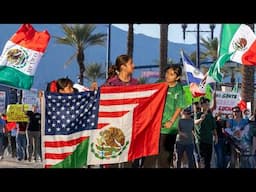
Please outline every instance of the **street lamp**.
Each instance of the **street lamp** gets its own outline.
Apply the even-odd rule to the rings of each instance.
[[[108,28],[107,39],[107,45],[108,43],[107,48],[107,52],[106,67],[106,80],[108,77],[108,69],[110,65],[110,63],[111,57],[110,59],[111,53],[110,55],[111,51],[111,24],[108,24]]]
[[[195,30],[186,30],[187,26],[187,24],[182,24],[181,26],[183,30],[183,38],[185,41],[186,32],[196,32],[197,34],[197,44],[196,59],[196,65],[199,69],[200,67],[200,32],[211,32],[211,39],[215,38],[214,37],[214,34],[215,24],[210,24],[210,31],[208,30],[200,30],[200,24],[197,24],[197,29]]]

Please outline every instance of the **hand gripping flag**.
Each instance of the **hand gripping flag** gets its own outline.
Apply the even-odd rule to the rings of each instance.
[[[168,85],[164,83],[127,86],[102,87],[97,91],[88,91],[71,94],[45,93],[45,133],[42,138],[43,140],[44,161],[45,167],[58,168],[78,168],[87,165],[93,165],[119,163],[130,161],[140,157],[158,154],[161,122],[162,116]]]
[[[33,84],[34,75],[36,71],[39,62],[47,47],[48,43],[50,39],[50,34],[46,31],[39,32],[34,29],[31,24],[23,24],[11,38],[7,42],[0,57],[0,84],[12,87],[23,89],[30,89]]]

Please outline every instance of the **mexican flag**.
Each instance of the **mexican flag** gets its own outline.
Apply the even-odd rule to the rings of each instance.
[[[217,82],[221,82],[223,77],[223,73],[221,72],[221,68],[223,67],[226,62],[230,60],[232,55],[234,54],[232,53],[226,53],[222,55],[217,59],[217,61],[211,65],[208,71],[208,76],[210,77]]]
[[[254,33],[251,28],[247,25],[243,24],[223,24],[222,27],[220,42],[219,56],[226,54],[234,53],[230,56],[230,60],[245,65],[256,65],[256,37]]]
[[[256,37],[255,35],[249,26],[244,24],[223,24],[221,33],[220,42],[219,53],[219,57],[215,63],[211,65],[208,72],[209,76],[213,78],[216,82],[221,82],[223,77],[223,75],[221,71],[221,69],[227,61],[232,61],[245,65],[256,65]]]
[[[2,53],[0,57],[0,84],[12,87],[23,89],[30,89],[33,84],[34,75],[36,71],[37,66],[47,47],[48,43],[50,39],[50,34],[46,31],[39,32],[34,29],[31,24],[22,24],[20,28],[17,31],[6,43]]]

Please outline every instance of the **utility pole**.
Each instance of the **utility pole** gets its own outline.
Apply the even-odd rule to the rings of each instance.
[[[200,23],[196,24],[196,30],[186,30],[188,26],[187,24],[183,24],[181,25],[183,30],[183,38],[185,41],[186,33],[187,32],[196,32],[197,34],[197,42],[196,47],[197,45],[196,54],[196,64],[197,68],[201,69],[200,68],[200,32],[210,32],[211,34],[211,38],[212,40],[214,36],[213,33],[214,35],[215,24],[210,24],[210,30],[200,30],[200,24],[198,24]]]
[[[107,47],[107,52],[106,67],[106,80],[108,77],[108,70],[110,65],[111,55],[111,24],[108,24],[107,43],[108,44]]]

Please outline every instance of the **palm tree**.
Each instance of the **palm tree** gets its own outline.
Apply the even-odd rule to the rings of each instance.
[[[127,43],[127,55],[129,55],[132,59],[133,55],[134,41],[134,31],[133,24],[128,24],[128,28]]]
[[[216,37],[212,39],[208,37],[207,39],[203,38],[201,38],[201,44],[206,50],[205,52],[201,52],[200,55],[201,56],[200,59],[204,59],[208,57],[210,57],[214,62],[218,57],[218,39]]]
[[[236,81],[235,74],[239,72],[241,72],[241,64],[240,64],[233,62],[229,62],[227,63],[223,66],[221,70],[224,74],[224,78],[226,76],[231,76],[230,81],[232,88],[235,86]]]
[[[218,40],[216,37],[213,39],[209,38],[205,39],[206,38],[201,38],[201,40],[200,45],[204,47],[205,49],[205,51],[201,51],[201,48],[200,51],[200,63],[205,59],[210,57],[213,60],[211,61],[215,61],[217,59],[218,51]],[[190,56],[191,61],[193,61],[193,63],[196,63],[196,51],[195,51],[191,53]]]
[[[72,46],[76,50],[74,54],[69,58],[65,65],[70,64],[73,59],[76,58],[79,68],[79,84],[83,85],[84,79],[85,66],[84,62],[85,58],[85,51],[89,46],[98,45],[105,45],[107,35],[103,33],[97,33],[93,34],[96,28],[96,25],[92,24],[76,24],[72,25],[62,24],[61,26],[64,33],[64,37],[59,37],[55,36],[56,43],[61,44]]]
[[[167,65],[171,65],[177,63],[171,58],[167,58],[167,63],[166,61]],[[152,61],[156,64],[154,65],[159,65],[160,67],[160,60],[159,59],[156,59]]]
[[[168,25],[170,24],[160,24],[160,79],[164,79],[165,76],[164,71],[167,65],[168,51]]]
[[[149,79],[146,77],[140,77],[138,78],[139,84],[144,84],[148,83]]]
[[[255,70],[254,66],[252,66],[242,65],[242,79],[241,92],[241,96],[243,100],[247,102],[251,102],[252,112],[254,111],[254,74]],[[249,25],[252,29],[254,32],[254,24],[249,24]]]
[[[86,79],[87,79],[92,82],[98,81],[96,80],[98,79],[104,79],[105,77],[105,72],[106,71],[102,70],[102,65],[101,65],[97,63],[93,63],[89,65],[85,68],[85,70],[84,75]]]

